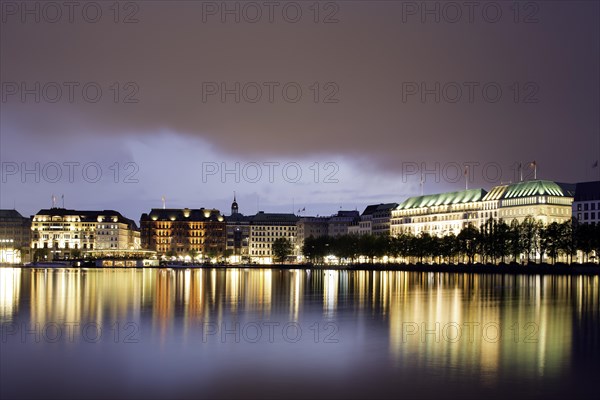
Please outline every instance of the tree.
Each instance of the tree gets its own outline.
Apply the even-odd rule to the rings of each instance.
[[[501,262],[505,263],[505,259],[510,253],[510,228],[501,218],[497,223],[495,227],[494,236],[495,245],[494,246],[494,254],[496,258],[500,258]]]
[[[469,263],[474,263],[474,258],[478,251],[479,247],[479,237],[480,239],[479,231],[469,222],[468,226],[462,229],[458,236],[460,251],[467,256]]]
[[[508,251],[513,257],[514,262],[516,262],[524,251],[524,247],[522,239],[521,226],[517,220],[513,219],[511,222],[508,234],[509,241],[508,246]]]
[[[33,257],[33,261],[36,262],[48,260],[50,255],[50,250],[47,248],[39,248],[34,251]]]
[[[536,222],[532,216],[527,216],[520,226],[520,233],[523,249],[527,256],[527,262],[530,263],[532,254],[534,255],[534,261],[535,259],[535,254],[539,248],[539,233],[542,227],[541,223]]]
[[[590,224],[576,224],[574,232],[576,247],[576,249],[581,251],[583,254],[584,262],[588,262],[590,253],[594,250],[594,242],[597,241],[598,232],[596,227]]]
[[[569,258],[569,263],[572,262],[572,257],[577,251],[576,246],[576,242],[574,237],[573,220],[569,220],[562,223],[559,227],[559,250]]]
[[[79,259],[81,256],[81,250],[80,250],[76,248],[70,251],[71,255],[71,257],[75,259]]]
[[[540,239],[540,257],[542,258],[544,253],[547,252],[552,261],[553,265],[555,263],[560,251],[561,245],[561,226],[556,222],[554,222],[543,228],[539,231]]]
[[[441,238],[440,243],[440,253],[442,257],[446,258],[446,262],[450,263],[453,262],[454,257],[459,253],[459,246],[457,238],[455,234],[451,233]]]
[[[272,250],[276,260],[282,263],[289,254],[292,253],[293,247],[291,242],[286,238],[281,237],[275,240],[272,246]]]

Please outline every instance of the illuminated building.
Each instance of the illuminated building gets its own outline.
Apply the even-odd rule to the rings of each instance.
[[[23,217],[20,213],[15,210],[0,210],[0,263],[15,264],[28,261],[30,253],[29,250],[30,245],[31,223],[30,218]]]
[[[199,258],[209,258],[213,259],[224,255],[226,240],[225,232],[226,228],[225,221],[219,210],[202,208],[198,209],[166,209],[152,209],[149,214],[143,213],[140,220],[142,245],[144,249],[156,251],[159,256],[179,257],[192,259]]]
[[[248,260],[249,255],[250,217],[239,213],[239,207],[234,194],[234,199],[231,208],[231,215],[226,217],[225,216],[226,226],[226,252],[229,257],[229,263],[241,263]]]
[[[122,216],[119,212],[113,210],[89,211],[72,210],[61,208],[41,209],[33,218],[31,229],[32,233],[31,246],[35,258],[46,259],[72,258],[85,255],[87,253],[110,256],[139,250],[141,246],[140,234],[135,223],[131,220]]]
[[[596,225],[600,223],[600,181],[590,182],[578,183],[576,186],[575,196],[572,208],[572,216],[581,224],[589,224]]]
[[[470,223],[479,224],[479,212],[483,206],[482,199],[488,193],[481,188],[462,191],[412,197],[401,203],[392,211],[391,228],[391,235],[396,236],[402,233],[411,233],[415,235],[425,232],[435,236],[442,236],[452,233],[457,234]]]
[[[482,221],[492,217],[492,212],[497,213],[494,217],[502,219],[509,224],[514,220],[521,222],[526,218],[530,216],[546,225],[555,222],[560,223],[571,220],[571,209],[574,198],[575,186],[571,184],[566,184],[543,180],[533,180],[513,184],[496,186],[484,197],[483,202],[487,208],[481,211]]]
[[[251,217],[250,222],[249,253],[251,262],[262,264],[270,264],[274,262],[274,254],[272,248],[273,243],[280,238],[285,238],[289,240],[293,247],[293,255],[296,256],[300,253],[296,243],[297,222],[299,218],[293,214],[277,213],[266,213],[259,211],[256,215]]]
[[[498,186],[491,189],[489,193],[482,189],[475,189],[431,195],[412,197],[401,203],[392,213],[391,234],[395,236],[404,233],[419,234],[423,231],[435,236],[443,236],[451,233],[456,234],[471,223],[477,228],[490,218],[504,220],[508,225],[514,220],[521,222],[529,216],[545,224],[556,222],[560,223],[570,220],[575,186],[543,180],[534,180]]]

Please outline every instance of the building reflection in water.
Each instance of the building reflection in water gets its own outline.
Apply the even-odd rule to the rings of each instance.
[[[21,279],[21,269],[17,268],[0,268],[0,323],[9,323],[12,321],[12,317],[18,312],[20,293]]]
[[[159,338],[163,343],[171,337],[193,339],[201,323],[230,324],[234,321],[263,321],[278,319],[283,321],[318,320],[339,321],[346,339],[354,337],[354,343],[373,340],[389,344],[388,361],[399,368],[414,369],[445,366],[444,373],[451,375],[459,370],[475,372],[489,385],[497,384],[503,373],[557,377],[576,363],[598,354],[599,330],[599,284],[597,276],[530,276],[423,273],[391,271],[281,270],[243,268],[235,269],[34,269],[0,268],[0,319],[3,323],[19,320],[30,324],[95,322],[101,324],[134,322],[151,327],[150,336]],[[376,336],[363,335],[367,325]]]

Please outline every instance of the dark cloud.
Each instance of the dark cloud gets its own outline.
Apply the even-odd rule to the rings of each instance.
[[[20,22],[17,16],[3,14],[0,67],[3,86],[11,82],[79,82],[73,104],[63,100],[55,104],[10,96],[1,109],[2,157],[42,153],[50,148],[59,151],[63,142],[76,141],[83,146],[92,137],[101,137],[117,147],[124,137],[150,137],[167,130],[183,137],[201,138],[221,152],[248,157],[303,157],[316,154],[336,154],[360,161],[368,172],[402,173],[403,162],[496,161],[505,167],[518,160],[537,159],[544,177],[570,181],[586,180],[586,165],[600,157],[598,109],[599,65],[598,2],[538,2],[537,23],[515,22],[508,3],[501,2],[503,15],[498,23],[486,22],[478,8],[470,24],[464,8],[462,22],[421,23],[420,16],[402,14],[406,2],[338,2],[337,23],[314,23],[308,3],[301,3],[304,14],[299,23],[287,23],[277,11],[272,24],[264,14],[260,23],[220,22],[218,14],[203,22],[202,2],[138,2],[137,23],[115,24],[107,4],[101,2],[104,15],[99,23],[86,23],[77,12],[74,23]],[[248,83],[278,82],[273,103],[268,102],[268,89],[263,85],[263,99],[256,104],[228,95],[225,104],[216,95],[203,102],[203,86],[205,82]],[[458,83],[464,99],[454,104],[443,99],[454,94],[451,83],[439,104],[429,95],[423,104],[418,94],[403,102],[403,82]],[[84,100],[79,89],[85,82],[96,82],[104,91],[98,104]],[[280,88],[289,81],[299,84],[304,94],[298,104],[284,100]],[[499,84],[504,92],[497,103],[484,100],[482,88],[487,83]],[[12,147],[13,136],[23,136],[46,143],[23,148]],[[468,102],[466,82],[476,82],[473,102]],[[120,82],[118,103],[113,103],[114,82]],[[314,83],[319,82],[319,103],[313,101]],[[122,103],[128,93],[139,103]],[[320,20],[333,11],[321,9]],[[340,102],[323,103],[325,95]],[[255,96],[249,85],[247,96]]]

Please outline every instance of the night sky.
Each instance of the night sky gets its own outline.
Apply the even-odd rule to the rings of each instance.
[[[60,1],[62,18],[52,9],[41,9],[43,2],[2,2],[0,65],[2,88],[0,119],[2,173],[1,208],[17,208],[24,216],[50,206],[52,193],[70,209],[115,209],[136,220],[165,197],[168,207],[215,207],[227,213],[235,190],[242,214],[258,211],[291,212],[305,207],[307,215],[330,215],[341,208],[362,210],[368,203],[399,202],[420,192],[420,168],[438,172],[426,173],[425,194],[464,189],[463,167],[470,163],[470,187],[486,187],[519,179],[514,167],[536,160],[539,178],[570,182],[598,179],[600,167],[591,168],[600,157],[599,76],[600,5],[594,1],[553,1],[531,2],[478,2],[472,11],[460,2],[453,9],[444,2],[357,1],[280,3],[271,10],[259,3],[241,2],[144,1],[119,4],[117,16],[112,2],[97,1],[83,12],[84,1],[74,9],[71,22],[67,7]],[[240,163],[239,183],[235,175],[205,174],[212,167],[233,169]],[[24,4],[33,9],[40,6],[39,23],[34,15],[22,14]],[[40,162],[39,183],[35,174],[21,175],[23,167],[32,169]],[[424,4],[440,8],[440,16],[422,13]],[[96,181],[95,167],[100,166],[103,175]],[[240,12],[221,15],[224,7]],[[58,179],[55,165],[63,166]],[[103,96],[94,99],[98,86]],[[263,176],[257,178],[257,164]]]

